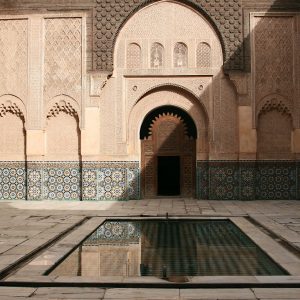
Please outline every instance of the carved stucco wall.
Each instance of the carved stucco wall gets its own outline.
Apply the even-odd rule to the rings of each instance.
[[[214,108],[213,112],[213,116],[210,120],[213,127],[210,140],[212,153],[211,156],[217,159],[238,159],[238,122],[237,109],[238,107],[236,94],[232,84],[224,75],[220,74],[214,79],[213,86],[213,104]]]
[[[124,54],[130,50],[131,45],[139,45],[142,53],[142,64],[139,69],[150,69],[151,46],[157,41],[163,46],[165,54],[165,68],[173,68],[176,55],[176,45],[181,44],[188,49],[187,58],[188,68],[197,68],[196,62],[197,50],[199,44],[204,42],[211,47],[212,55],[212,68],[220,68],[223,62],[222,48],[219,37],[209,22],[201,15],[195,11],[181,4],[170,2],[158,2],[140,10],[127,21],[125,25],[119,33],[116,41],[114,59],[116,69],[127,68]]]
[[[0,137],[2,155],[1,160],[15,159],[19,154],[24,160],[25,150],[25,138],[24,127],[28,130],[43,130],[46,126],[46,116],[59,106],[59,97],[66,100],[67,107],[71,102],[72,109],[76,112],[77,120],[81,120],[81,107],[83,100],[85,73],[85,26],[85,14],[61,13],[54,14],[4,15],[0,17],[0,113],[1,129],[2,133]],[[76,153],[78,159],[78,134],[76,130],[77,141],[74,150],[65,145],[65,152]],[[36,146],[44,143],[44,139],[33,141]],[[58,138],[53,134],[54,142],[59,146]],[[47,148],[47,142],[45,146],[46,152],[54,152]],[[14,150],[11,144],[14,140],[16,145]],[[60,131],[58,126],[55,130]],[[60,134],[61,141],[64,140]],[[44,145],[38,147],[43,149]],[[22,131],[20,128],[22,122]],[[62,123],[59,124],[63,128]]]
[[[1,19],[0,22],[0,90],[0,96],[7,94],[15,95],[24,101],[27,101],[28,81],[28,20],[26,18],[17,20],[9,19]]]
[[[116,38],[124,23],[137,11],[141,8],[155,2],[151,0],[128,0],[124,1],[114,0],[109,1],[103,0],[97,0],[97,5],[95,10],[94,21],[95,30],[94,37],[94,56],[93,60],[95,69],[113,71],[113,51]],[[242,15],[241,0],[235,0],[230,1],[222,0],[185,0],[178,2],[188,5],[206,16],[210,22],[217,30],[223,42],[225,65],[226,69],[243,69],[242,34]],[[185,21],[181,17],[179,20]]]
[[[123,154],[127,153],[127,145],[134,141],[130,138],[130,124],[131,112],[138,101],[149,93],[161,87],[167,90],[176,92],[177,87],[192,93],[198,107],[202,107],[213,125],[214,121],[213,92],[220,96],[219,101],[223,104],[219,112],[222,120],[228,120],[227,125],[231,127],[226,133],[220,151],[224,153],[236,153],[233,145],[236,140],[237,117],[236,112],[237,105],[232,87],[228,88],[229,84],[228,78],[223,78],[223,85],[219,84],[212,88],[215,77],[221,70],[223,59],[221,42],[212,25],[202,16],[192,9],[181,4],[163,1],[148,6],[140,10],[128,21],[119,34],[116,42],[115,59],[115,70],[113,76],[105,87],[101,96],[102,100],[100,104],[101,118],[101,138],[103,154],[108,153]],[[185,43],[187,50],[187,67],[178,67],[174,64],[175,50],[177,43]],[[163,47],[163,53],[160,57],[165,60],[157,67],[151,67],[152,55],[151,51],[156,42]],[[133,56],[141,57],[141,67],[128,62],[128,53],[133,49],[140,49],[141,54],[134,51]],[[157,107],[164,103],[164,99],[155,97],[155,100],[151,100]],[[219,125],[214,130],[226,130]],[[133,155],[139,155],[137,150]],[[184,21],[178,23],[179,18]],[[138,139],[138,135],[134,138]]]
[[[254,123],[257,130],[258,141],[257,146],[258,157],[262,159],[264,158],[275,159],[291,158],[292,146],[292,134],[293,128],[299,128],[299,107],[297,83],[299,80],[299,71],[297,65],[298,58],[296,54],[298,45],[297,44],[297,16],[292,14],[278,14],[274,13],[263,16],[259,14],[253,15],[252,20],[253,35],[252,42],[252,77],[253,99],[252,104],[254,119]]]
[[[253,18],[253,59],[254,95],[255,97],[253,107],[259,107],[261,101],[264,101],[265,97],[271,94],[276,94],[280,97],[286,98],[285,102],[291,103],[294,108],[298,107],[295,97],[295,88],[296,76],[294,60],[295,62],[294,52],[296,39],[294,35],[295,17],[291,16],[257,16]],[[294,118],[298,121],[299,117],[295,114]],[[256,110],[256,115],[261,112]]]
[[[82,18],[48,18],[44,20],[45,36],[45,40],[44,45],[45,49],[44,62],[44,101],[48,102],[49,100],[58,95],[63,94],[68,95],[77,101],[77,103],[81,104],[82,85]]]

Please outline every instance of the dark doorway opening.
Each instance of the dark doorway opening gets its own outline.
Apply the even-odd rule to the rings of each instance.
[[[180,195],[180,156],[157,156],[157,169],[158,175],[157,173],[158,185],[157,183],[158,191],[158,196],[176,196]]]

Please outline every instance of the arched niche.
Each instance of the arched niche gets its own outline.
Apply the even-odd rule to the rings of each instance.
[[[57,97],[51,102],[52,106],[48,105],[48,110],[46,118],[46,131],[47,143],[46,152],[48,160],[78,160],[80,156],[80,136],[79,121],[78,110],[72,106],[72,101],[67,97]]]
[[[293,121],[291,105],[285,98],[280,95],[270,95],[261,100],[257,108],[258,109],[257,118],[257,155],[258,159],[292,159],[292,141]]]
[[[207,68],[211,67],[212,62],[211,55],[211,48],[209,44],[205,42],[200,42],[197,47],[196,57],[197,61],[197,67],[200,68]]]
[[[21,99],[15,96],[11,95],[4,95],[0,97],[0,153],[1,159],[6,160],[25,160],[26,154],[26,142],[25,119],[25,108],[24,104]]]
[[[150,63],[150,67],[153,68],[161,68],[164,66],[165,60],[165,54],[164,52],[165,50],[162,44],[156,42],[151,45]]]
[[[127,48],[126,59],[126,65],[127,69],[138,69],[142,67],[142,53],[140,45],[136,43],[130,43]]]

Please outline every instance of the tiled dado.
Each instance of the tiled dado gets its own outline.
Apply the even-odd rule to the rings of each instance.
[[[119,200],[139,199],[139,162],[36,162],[0,162],[0,200],[13,200],[17,199],[38,200]]]
[[[84,162],[82,170],[82,182],[83,200],[130,200],[139,199],[140,195],[139,189],[140,185],[139,180],[139,162]]]
[[[95,201],[140,199],[140,170],[138,162],[38,162],[0,162],[0,200],[16,200],[20,199],[37,200],[80,200]],[[257,200],[280,199],[300,199],[300,162],[286,161],[197,161],[197,198],[201,199],[224,200]]]
[[[0,165],[0,200],[14,200],[16,199],[21,200],[26,198],[26,164],[23,162],[1,162]]]
[[[263,200],[280,199],[284,200],[295,199],[300,199],[300,166],[299,162],[291,161],[197,161],[197,197],[200,199],[225,200]]]
[[[79,162],[28,162],[27,167],[27,199],[30,200],[81,200],[81,166]]]

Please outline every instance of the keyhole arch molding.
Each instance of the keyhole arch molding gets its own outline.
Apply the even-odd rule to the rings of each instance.
[[[197,132],[196,151],[197,159],[208,159],[208,147],[209,123],[208,113],[202,102],[193,93],[186,89],[181,87],[168,85],[166,86],[162,86],[156,87],[150,90],[142,96],[140,97],[131,110],[128,116],[128,130],[127,137],[128,135],[127,152],[133,158],[139,161],[141,152],[140,133],[141,127],[145,119],[150,112],[162,106],[174,106],[186,112],[191,118],[196,126]]]

